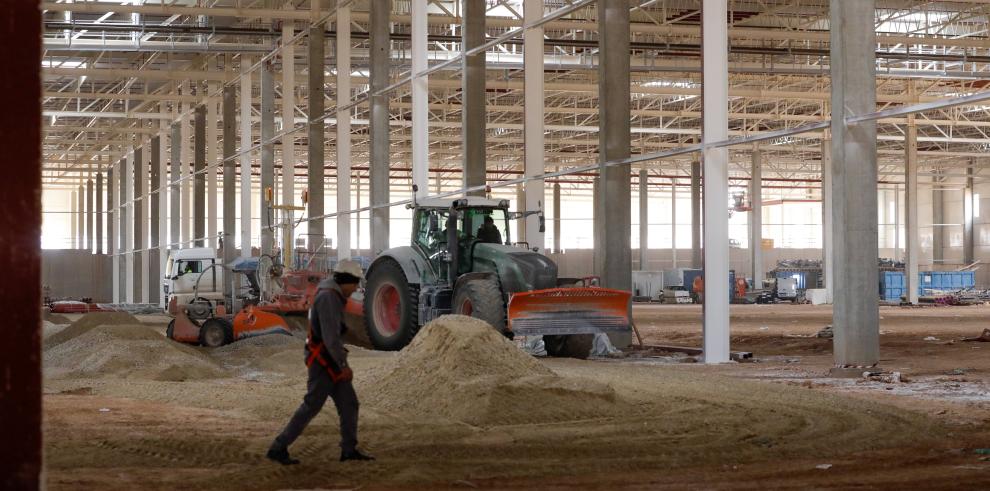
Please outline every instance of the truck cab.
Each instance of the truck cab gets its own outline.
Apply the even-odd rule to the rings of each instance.
[[[162,308],[168,313],[170,303],[174,298],[176,306],[191,305],[190,314],[197,317],[211,313],[216,306],[224,301],[223,282],[224,268],[214,249],[210,248],[192,248],[170,251],[166,265],[163,280]]]

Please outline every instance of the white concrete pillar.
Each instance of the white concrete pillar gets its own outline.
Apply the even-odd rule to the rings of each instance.
[[[763,263],[762,246],[762,154],[757,144],[754,144],[752,156],[750,198],[751,209],[749,217],[751,265],[751,273],[755,288],[761,288],[763,279],[765,275]]]
[[[240,223],[241,229],[239,246],[241,257],[251,257],[251,234],[252,230],[251,215],[251,156],[253,152],[247,151],[253,144],[251,122],[252,94],[252,76],[249,70],[254,61],[249,57],[242,55],[241,62],[240,97],[240,141],[239,152],[241,152],[240,163],[241,178],[240,183]]]
[[[671,204],[670,208],[671,218],[671,256],[672,268],[676,269],[678,266],[677,230],[677,216],[678,180],[672,177],[671,182]]]
[[[120,262],[117,256],[119,252],[118,240],[119,228],[118,224],[120,212],[119,207],[118,188],[119,190],[118,177],[120,174],[120,167],[119,162],[110,166],[107,178],[108,185],[107,190],[108,230],[108,244],[107,251],[111,258],[112,268],[112,301],[119,304],[121,300],[120,284],[119,279],[121,274],[120,267]]]
[[[826,292],[826,303],[833,304],[834,292],[834,261],[833,254],[834,250],[833,243],[834,239],[833,226],[833,207],[832,176],[831,139],[826,138],[821,141],[822,192],[822,207],[823,217],[822,221],[823,279]]]
[[[728,220],[728,152],[726,148],[711,148],[703,151],[704,181],[704,307],[703,340],[704,359],[706,363],[723,363],[729,361],[729,294],[728,275],[729,271]],[[727,7],[726,0],[703,0],[702,14],[703,84],[703,143],[710,143],[728,139],[728,69]]]
[[[294,23],[290,21],[284,21],[282,29],[282,108],[281,115],[283,132],[290,131],[294,128],[295,91],[295,44],[291,42],[294,35]],[[281,194],[281,201],[283,205],[294,205],[298,204],[295,199],[295,134],[288,134],[282,137]],[[276,216],[276,221],[286,220],[281,229],[281,237],[283,260],[286,265],[293,265],[294,245],[294,224],[295,214],[290,210]],[[292,9],[291,1],[285,8]]]
[[[79,222],[78,217],[81,213],[78,206],[79,202],[77,189],[70,192],[70,234],[68,246],[69,249],[78,249],[79,242],[78,237],[78,224]]]
[[[351,109],[337,111],[336,139],[337,143],[337,210],[351,210],[351,189],[352,185],[351,174]],[[351,6],[338,7],[337,16],[337,37],[336,41],[337,61],[337,107],[342,107],[350,101],[351,93],[350,75],[351,71],[351,44],[350,30]],[[337,243],[338,259],[351,259],[351,224],[357,218],[353,215],[337,216]]]
[[[219,167],[217,158],[219,141],[217,128],[218,122],[218,101],[214,99],[209,99],[205,101],[207,107],[206,122],[206,164],[207,168],[206,175],[206,204],[207,234],[209,238],[206,242],[207,247],[218,248],[218,173]],[[213,94],[220,90],[220,82],[210,82],[208,93]]]
[[[524,31],[524,143],[525,176],[530,177],[545,174],[544,112],[544,30],[542,26]],[[525,183],[525,211],[545,210],[545,184],[543,180],[532,180]],[[540,219],[538,215],[532,215],[525,218],[525,235],[531,247],[537,248],[538,252],[545,252],[545,240],[544,233],[540,231]],[[544,11],[544,0],[524,0],[524,23],[533,23],[542,18]]]
[[[411,83],[412,111],[412,183],[418,187],[417,198],[425,198],[428,194],[428,183],[429,163],[428,159],[429,145],[428,117],[429,108],[428,76],[415,77]],[[427,0],[411,0],[411,7],[411,72],[415,74],[424,71],[429,67],[427,59],[428,47],[427,12],[428,4]]]
[[[181,182],[180,235],[183,248],[189,248],[194,246],[192,242],[192,213],[193,181],[191,167],[193,160],[193,147],[194,143],[192,123],[192,117],[193,102],[183,102],[181,111],[180,123],[182,138],[179,142],[173,142],[179,144],[181,150],[180,169]],[[182,94],[187,96],[192,94],[189,82],[185,80],[182,84]]]
[[[134,288],[135,272],[134,235],[134,148],[128,148],[125,158],[126,162],[123,174],[124,184],[123,216],[122,227],[124,231],[124,263],[125,267],[124,276],[124,302],[129,303],[135,303]]]
[[[267,202],[268,193],[271,189],[274,198],[275,175],[274,170],[274,124],[275,120],[274,105],[274,76],[272,64],[266,60],[260,69],[261,109],[260,139],[261,143],[260,156],[260,196],[258,214],[261,219],[260,225],[260,251],[262,255],[271,255],[274,251],[274,231],[272,227],[276,218],[271,207],[274,203]]]
[[[648,219],[649,215],[648,210],[648,172],[646,168],[640,169],[638,177],[639,181],[639,256],[639,269],[643,271],[649,270],[648,255],[648,236],[649,232],[648,223]]]

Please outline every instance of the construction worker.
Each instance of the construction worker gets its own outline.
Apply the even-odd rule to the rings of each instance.
[[[482,224],[477,231],[477,236],[480,241],[484,243],[502,244],[502,239],[501,234],[499,230],[496,226],[492,217],[488,215],[486,215],[483,220]]]
[[[308,367],[307,391],[301,404],[280,434],[276,437],[267,453],[267,458],[285,465],[299,464],[299,460],[290,457],[288,448],[300,435],[308,424],[321,410],[328,397],[333,399],[340,419],[341,447],[340,461],[355,460],[375,460],[357,449],[358,400],[352,384],[353,373],[347,361],[347,352],[342,341],[346,328],[343,323],[343,313],[347,298],[356,290],[363,276],[361,266],[354,261],[342,260],[335,267],[332,277],[321,282],[309,313],[309,334],[306,345],[306,363]]]

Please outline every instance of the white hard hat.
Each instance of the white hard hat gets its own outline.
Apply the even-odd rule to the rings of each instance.
[[[360,279],[364,277],[362,269],[358,262],[351,260],[341,260],[336,265],[334,269],[334,273],[347,273]]]

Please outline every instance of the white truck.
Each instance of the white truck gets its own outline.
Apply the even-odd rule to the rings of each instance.
[[[190,316],[195,317],[208,316],[215,306],[224,301],[223,282],[224,269],[222,265],[222,260],[217,258],[215,249],[210,248],[192,248],[171,251],[167,260],[163,280],[163,302],[161,306],[167,313],[170,300],[175,297],[177,306],[190,305]]]

